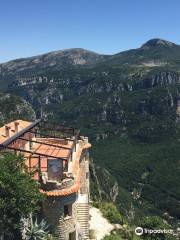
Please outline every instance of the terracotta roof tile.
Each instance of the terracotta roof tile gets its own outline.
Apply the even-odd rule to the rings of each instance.
[[[34,146],[35,150],[34,151],[34,155],[35,153],[42,154],[47,154],[53,156],[51,157],[63,158],[67,158],[69,155],[71,151],[70,149],[65,149],[59,147],[62,147],[72,148],[73,144],[74,143],[70,142],[69,143],[65,145],[60,143],[56,143],[57,146],[60,146],[58,147],[52,146],[48,146],[44,144],[43,143],[43,142],[42,143],[42,144],[35,144]],[[51,138],[49,142],[47,140],[49,139],[46,139],[46,143],[51,143],[52,143],[52,139]],[[41,140],[37,139],[37,141],[43,141],[42,139]]]

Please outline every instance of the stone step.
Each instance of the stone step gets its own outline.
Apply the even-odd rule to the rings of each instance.
[[[89,208],[78,208],[77,211],[89,211]]]
[[[85,208],[89,209],[89,207],[84,205],[85,206],[81,205],[80,207],[80,205],[76,208]]]
[[[90,210],[88,209],[83,208],[81,209],[77,209],[77,211],[84,211],[88,212]]]
[[[79,213],[78,218],[79,219],[83,219],[87,221],[89,221],[89,216],[87,216],[83,214],[80,215]]]
[[[84,223],[84,226],[88,224],[88,222],[81,221],[77,221],[81,224],[81,227]]]
[[[77,211],[82,211],[89,212],[89,209],[77,209]]]
[[[78,215],[79,216],[87,216],[88,219],[89,217],[89,212],[83,213],[79,212]]]
[[[89,205],[86,204],[88,203],[80,203],[79,205],[78,203],[77,210],[77,219],[80,225],[82,232],[82,239],[85,240],[89,240]]]
[[[87,206],[79,206],[76,208],[85,208],[89,209],[89,207]]]
[[[83,212],[87,214],[88,212],[89,214],[89,210],[80,210],[80,209],[76,211],[79,213]]]
[[[89,211],[89,209],[85,208],[78,208],[77,211]]]

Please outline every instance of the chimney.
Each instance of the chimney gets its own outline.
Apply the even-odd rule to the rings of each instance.
[[[9,126],[5,126],[5,134],[7,138],[10,137],[10,127]]]
[[[14,122],[15,129],[15,133],[17,133],[19,130],[19,122]]]

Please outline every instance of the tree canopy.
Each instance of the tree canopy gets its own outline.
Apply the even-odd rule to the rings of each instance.
[[[39,204],[43,198],[43,197],[39,191],[39,187],[38,184],[27,171],[24,161],[23,157],[21,155],[17,156],[10,153],[0,154],[0,235],[5,236],[5,239],[18,239],[18,237],[21,219],[23,217],[27,217],[31,213],[35,213],[39,208]]]

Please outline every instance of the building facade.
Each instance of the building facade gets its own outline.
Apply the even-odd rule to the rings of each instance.
[[[43,217],[47,222],[52,232],[58,239],[65,240],[81,240],[89,239],[89,164],[89,148],[91,147],[87,137],[80,136],[80,132],[78,129],[61,126],[52,125],[43,121],[38,120],[34,122],[29,122],[21,120],[18,120],[5,125],[0,130],[0,150],[3,151],[7,149],[16,153],[17,154],[22,153],[29,171],[34,173],[34,179],[40,182],[40,191],[46,195],[46,199],[43,203],[42,209]]]

